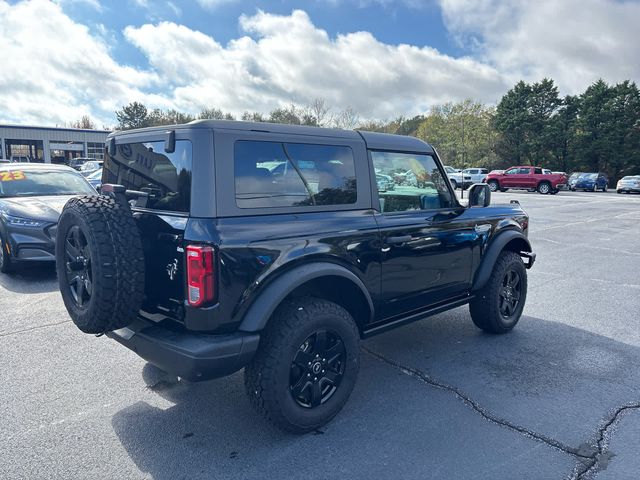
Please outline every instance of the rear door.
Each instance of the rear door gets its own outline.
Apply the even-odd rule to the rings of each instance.
[[[202,130],[195,135],[185,131],[176,131],[175,152],[166,152],[164,147],[167,136],[166,132],[126,135],[117,138],[115,155],[106,154],[102,182],[122,185],[129,191],[130,203],[141,234],[145,260],[145,300],[141,313],[159,319],[167,317],[177,320],[183,320],[185,295],[183,234],[186,228],[191,206],[191,192],[194,154],[203,149]],[[142,196],[131,196],[132,191],[143,192]]]

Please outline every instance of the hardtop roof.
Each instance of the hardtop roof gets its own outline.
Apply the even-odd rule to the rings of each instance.
[[[348,130],[300,125],[296,125],[262,122],[253,122],[229,120],[196,120],[186,124],[159,126],[130,130],[113,132],[107,139],[124,135],[142,133],[194,128],[198,129],[231,130],[269,132],[281,134],[317,136],[331,138],[341,138],[353,140],[364,139],[368,148],[373,149],[410,151],[414,152],[433,153],[433,148],[425,142],[414,137],[383,133],[354,130]]]

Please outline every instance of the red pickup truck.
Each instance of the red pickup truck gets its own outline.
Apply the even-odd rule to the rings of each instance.
[[[543,169],[539,167],[527,166],[513,166],[501,173],[491,173],[486,177],[485,181],[489,186],[492,191],[505,191],[509,189],[526,189],[532,191],[536,190],[542,194],[554,194],[558,192],[560,186],[566,185],[567,179],[565,175],[561,174],[543,173]]]

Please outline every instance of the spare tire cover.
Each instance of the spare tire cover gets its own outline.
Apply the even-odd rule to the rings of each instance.
[[[125,327],[133,322],[142,304],[144,295],[144,255],[139,231],[128,204],[124,198],[117,200],[109,196],[77,196],[69,200],[62,211],[57,228],[56,243],[56,267],[60,290],[66,308],[75,325],[85,333],[99,334]]]

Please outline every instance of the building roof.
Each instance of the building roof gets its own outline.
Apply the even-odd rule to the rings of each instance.
[[[80,132],[85,133],[103,133],[107,134],[112,132],[106,130],[86,129],[82,129],[63,127],[53,127],[35,126],[12,124],[0,124],[0,129],[5,128],[17,129],[34,130],[60,131]]]

